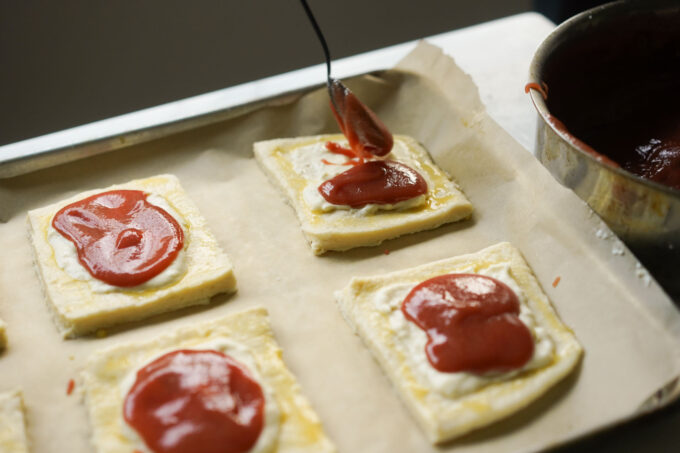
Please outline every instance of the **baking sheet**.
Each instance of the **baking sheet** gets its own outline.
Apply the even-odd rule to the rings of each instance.
[[[319,90],[289,104],[271,106],[223,123],[0,182],[0,315],[8,324],[9,349],[0,357],[0,391],[22,386],[28,411],[28,430],[35,452],[89,452],[89,424],[78,394],[66,395],[68,380],[75,377],[92,351],[119,342],[145,339],[170,329],[257,305],[267,307],[287,362],[341,452],[528,451],[544,448],[631,416],[652,393],[680,373],[680,317],[675,307],[604,225],[574,194],[557,184],[546,170],[485,114],[472,80],[438,49],[423,43],[393,71],[357,81],[350,87],[379,114],[394,133],[413,135],[428,147],[436,161],[458,181],[477,210],[472,220],[389,241],[380,246],[315,257],[307,246],[294,215],[254,162],[251,146],[257,140],[338,131],[328,109],[326,90]],[[346,284],[351,276],[382,273],[480,249],[502,240],[509,240],[522,251],[564,321],[571,326],[586,350],[580,369],[534,404],[514,416],[441,447],[430,446],[366,348],[340,317],[332,293]],[[32,265],[25,221],[26,211],[80,192],[159,173],[176,173],[234,263],[239,289],[235,296],[218,296],[209,307],[191,308],[111,331],[107,337],[62,341],[47,312]],[[556,289],[550,285],[558,275],[561,279]]]

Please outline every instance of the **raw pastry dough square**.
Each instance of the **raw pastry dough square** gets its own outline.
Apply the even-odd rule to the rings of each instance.
[[[20,390],[15,390],[10,392],[0,393],[0,452],[5,453],[28,453],[28,443],[25,425],[22,397]]]
[[[323,145],[330,140],[347,146],[343,135],[321,135],[317,136],[270,140],[254,143],[254,152],[256,159],[272,183],[280,189],[296,212],[304,234],[311,246],[314,253],[318,255],[330,250],[340,251],[362,246],[377,245],[383,241],[406,234],[435,228],[443,224],[467,218],[472,214],[472,206],[460,189],[445,173],[434,164],[426,150],[412,138],[405,136],[394,136],[394,146],[388,158],[401,162],[418,171],[427,180],[428,188],[424,203],[415,207],[401,209],[375,210],[373,204],[360,209],[343,208],[331,210],[334,206],[325,202],[315,190],[325,180],[351,167],[325,164],[320,159],[335,163],[343,163],[347,157],[328,152]]]
[[[28,212],[30,238],[34,253],[35,265],[43,287],[43,291],[56,323],[65,338],[76,336],[121,323],[138,320],[191,305],[207,304],[212,296],[219,293],[228,293],[236,290],[236,283],[231,263],[208,228],[206,222],[173,175],[160,175],[102,189],[87,191],[63,201]],[[149,289],[117,288],[109,292],[96,292],[87,281],[74,278],[57,265],[54,251],[47,238],[53,216],[66,205],[101,192],[119,189],[135,189],[162,196],[167,202],[184,220],[186,270],[181,276],[166,285]]]
[[[264,308],[256,308],[225,316],[219,319],[177,329],[173,332],[144,343],[139,342],[116,346],[96,353],[91,357],[83,376],[86,401],[93,430],[93,441],[98,453],[130,452],[137,448],[124,433],[129,429],[122,418],[123,392],[121,385],[129,374],[161,354],[177,349],[203,348],[206,343],[225,339],[246,347],[252,357],[262,380],[261,385],[265,385],[272,390],[280,412],[280,422],[276,446],[273,451],[277,453],[334,452],[335,448],[324,434],[320,421],[302,393],[299,385],[282,360],[281,351],[275,340],[270,325],[267,312]]]
[[[508,243],[501,243],[475,253],[439,261],[409,269],[379,276],[353,279],[336,297],[342,314],[371,351],[432,443],[446,441],[505,417],[528,405],[571,371],[578,363],[582,350],[571,330],[560,321],[528,265],[518,250]],[[477,273],[494,277],[491,272],[503,273],[519,297],[521,306],[520,317],[530,330],[536,344],[534,358],[523,368],[514,372],[481,378],[471,373],[440,373],[428,363],[424,349],[426,334],[403,316],[400,306],[404,298],[415,285],[436,276],[451,273]],[[529,313],[531,324],[527,324],[524,313]],[[420,344],[413,339],[422,334]],[[539,361],[538,350],[544,351]]]

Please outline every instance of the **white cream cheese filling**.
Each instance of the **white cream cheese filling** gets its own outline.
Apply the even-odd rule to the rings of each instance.
[[[170,284],[185,274],[187,269],[186,248],[189,243],[187,223],[183,217],[173,209],[168,201],[158,194],[150,193],[146,200],[150,203],[163,209],[171,215],[183,229],[185,235],[183,248],[169,266],[156,276],[144,283],[133,287],[120,287],[108,284],[92,276],[86,268],[80,263],[75,245],[54,228],[50,219],[47,235],[47,240],[52,248],[57,265],[74,279],[86,282],[93,293],[106,293],[118,291],[136,291],[157,288]]]
[[[458,397],[472,392],[491,383],[504,381],[520,373],[548,365],[553,359],[554,343],[545,329],[537,324],[528,306],[526,296],[511,275],[509,263],[501,263],[475,272],[472,268],[459,270],[454,273],[476,273],[497,279],[510,287],[518,297],[520,304],[519,318],[531,332],[534,342],[534,352],[532,357],[522,368],[508,372],[498,373],[490,373],[481,375],[468,372],[459,372],[449,373],[436,370],[429,362],[426,353],[427,333],[414,323],[406,319],[401,310],[401,306],[404,299],[415,285],[411,283],[398,283],[384,287],[377,294],[373,301],[377,310],[388,317],[390,330],[393,334],[395,347],[406,360],[416,379],[421,385],[447,397]]]
[[[358,210],[348,205],[339,205],[330,203],[319,193],[318,188],[323,182],[351,168],[351,164],[344,164],[350,159],[346,156],[331,152],[326,149],[325,142],[319,142],[292,150],[287,156],[295,172],[308,182],[302,192],[303,201],[311,211],[318,213],[327,213],[335,211],[351,211],[358,216],[367,216],[381,210],[406,210],[421,206],[426,203],[427,195],[422,195],[393,204],[368,204]],[[433,187],[433,183],[428,180],[426,173],[421,167],[419,162],[411,157],[404,143],[396,139],[389,158],[409,166],[420,173],[426,180],[428,187]],[[348,147],[348,142],[337,142],[341,146]],[[329,164],[324,163],[322,159],[326,160]]]
[[[233,358],[246,368],[262,388],[264,399],[264,424],[257,441],[247,453],[271,453],[277,445],[281,421],[281,413],[272,388],[264,381],[251,352],[245,345],[223,338],[208,341],[189,347],[171,348],[154,355],[127,374],[120,384],[120,398],[124,401],[135,382],[139,370],[163,355],[179,349],[204,350],[213,350],[221,352]],[[153,453],[146,445],[137,432],[123,420],[123,434],[130,442],[134,443],[137,450],[144,453]],[[121,409],[121,419],[123,414]]]

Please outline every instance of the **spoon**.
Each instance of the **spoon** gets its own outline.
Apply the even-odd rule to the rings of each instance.
[[[374,112],[365,105],[339,80],[331,77],[331,58],[328,46],[324,36],[306,0],[300,0],[310,22],[322,46],[326,62],[327,80],[327,87],[330,99],[331,110],[343,133],[349,142],[350,150],[360,161],[376,156],[385,156],[391,151],[393,144],[392,134]]]

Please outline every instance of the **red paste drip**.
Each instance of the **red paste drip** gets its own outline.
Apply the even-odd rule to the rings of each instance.
[[[336,80],[330,87],[332,97],[331,108],[341,130],[347,139],[351,148],[359,157],[366,158],[372,156],[383,156],[389,153],[393,146],[393,138],[391,133],[374,112],[365,105],[350,91]]]
[[[427,193],[427,183],[421,175],[411,168],[398,162],[386,160],[364,162],[322,183],[318,188],[322,196],[330,203],[340,205],[348,205],[354,208],[359,208],[371,203],[380,204],[392,204],[410,199]]]
[[[520,368],[526,364],[533,355],[534,345],[530,331],[519,318],[519,302],[515,293],[505,284],[495,279],[475,274],[449,274],[436,277],[419,284],[408,294],[402,304],[402,311],[406,318],[425,331],[428,337],[426,352],[429,361],[435,369],[444,372],[458,372],[465,371],[480,374],[490,372],[502,372]]]
[[[545,82],[541,82],[541,84],[536,83],[534,82],[530,82],[525,85],[525,93],[530,93],[528,92],[532,89],[536,90],[540,93],[544,100],[547,100],[548,96],[548,87],[546,83]]]
[[[325,145],[326,149],[331,153],[343,155],[349,158],[349,160],[341,164],[334,164],[322,158],[322,162],[328,165],[352,165],[354,166],[365,163],[365,158],[361,155],[357,153],[350,148],[346,148],[342,146],[337,143],[329,141]]]
[[[146,201],[147,194],[137,190],[115,190],[94,195],[66,206],[56,213],[52,221],[53,227],[61,234],[75,244],[80,263],[85,267],[92,276],[109,284],[121,287],[131,287],[144,283],[159,274],[171,264],[183,247],[184,235],[181,227],[171,215],[161,208]]]
[[[211,350],[177,350],[161,356],[138,371],[136,380],[125,399],[123,413],[126,422],[135,429],[150,449],[157,453],[243,453],[251,449],[257,441],[264,425],[264,396],[260,386],[242,365],[223,353]]]

